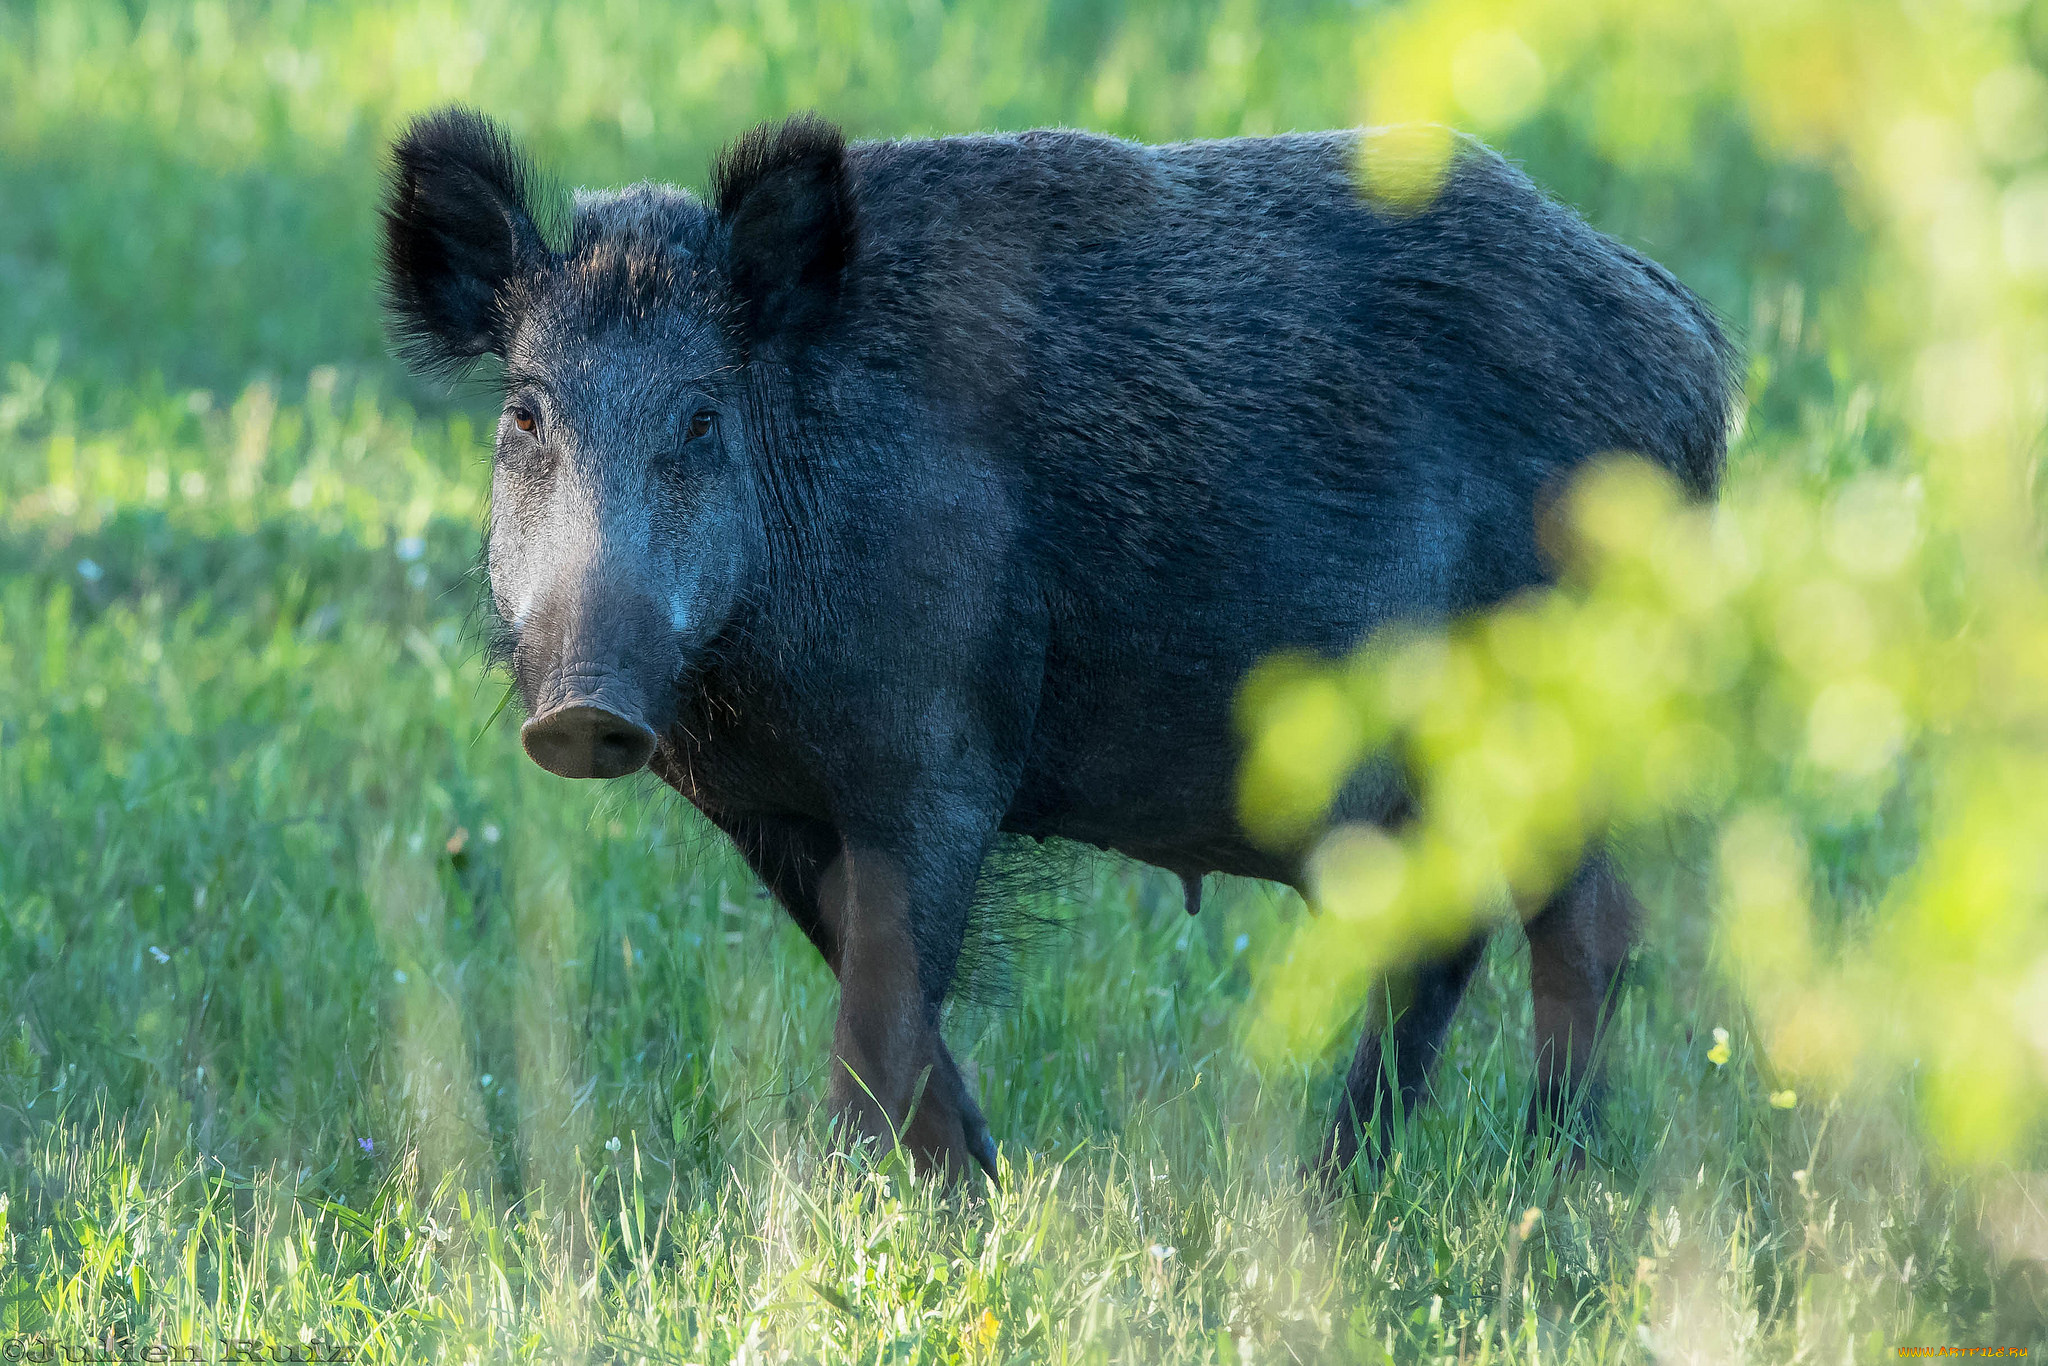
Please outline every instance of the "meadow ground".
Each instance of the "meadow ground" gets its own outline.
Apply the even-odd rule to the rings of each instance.
[[[1581,1170],[1520,1127],[1531,1083],[1526,953],[1503,933],[1451,1034],[1434,1107],[1403,1124],[1389,1166],[1333,1193],[1302,1177],[1350,1040],[1277,1064],[1243,1045],[1255,985],[1306,911],[1292,893],[1230,884],[1192,921],[1163,874],[1106,859],[1075,861],[1031,909],[1062,924],[989,971],[990,1002],[956,1007],[948,1031],[974,1070],[1005,1164],[1001,1191],[968,1198],[913,1181],[886,1153],[840,1151],[817,1116],[835,992],[831,976],[722,843],[654,780],[572,785],[526,763],[470,630],[490,399],[418,389],[383,356],[369,271],[377,148],[399,114],[457,95],[508,116],[578,180],[699,175],[706,152],[754,117],[816,102],[867,134],[1070,121],[1155,137],[1347,122],[1349,6],[860,6],[228,6],[11,3],[0,12],[0,1352],[47,1343],[198,1344],[212,1361],[260,1343],[267,1359],[634,1361],[1873,1360],[1922,1346],[2048,1347],[2048,1213],[2019,1176],[1946,1172],[1919,1138],[1910,1084],[1781,1105],[1709,927],[1711,860],[1697,832],[1674,823],[1630,857],[1652,922],[1613,1036],[1610,1122]],[[1737,476],[1767,461],[1821,481],[1890,457],[1887,434],[1811,302],[1858,267],[1826,168],[1764,156],[1733,113],[1703,113],[1690,157],[1623,172],[1597,148],[1562,81],[1510,149],[1599,224],[1653,250],[1740,324],[1754,358]],[[1817,853],[1845,917],[1913,851],[1881,814],[1847,821]]]

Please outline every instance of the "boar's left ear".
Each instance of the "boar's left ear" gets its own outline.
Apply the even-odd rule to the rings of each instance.
[[[712,200],[728,235],[730,279],[742,309],[741,325],[746,342],[755,343],[818,324],[835,303],[854,244],[854,210],[846,171],[844,134],[835,125],[815,114],[799,114],[778,126],[765,124],[744,135],[721,155],[711,173]]]
[[[456,373],[476,356],[505,353],[515,321],[511,296],[517,283],[541,267],[551,255],[534,218],[535,175],[524,157],[492,121],[473,110],[451,107],[416,119],[393,146],[384,219],[383,259],[387,303],[404,357],[418,369]]]

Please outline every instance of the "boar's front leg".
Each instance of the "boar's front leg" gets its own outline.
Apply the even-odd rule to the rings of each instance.
[[[854,856],[830,824],[802,817],[715,818],[748,862],[833,969],[842,983],[842,1007],[835,1035],[832,1093],[834,1108],[886,1142],[896,1134],[917,1160],[963,1174],[968,1158],[994,1179],[997,1153],[988,1125],[936,1026],[942,983],[935,997],[924,986],[904,864],[875,849]],[[944,956],[943,975],[948,981],[958,952],[958,933],[944,943],[943,926],[927,923],[925,958]]]
[[[831,1096],[834,1108],[864,1134],[901,1142],[919,1164],[959,1177],[976,1165],[992,1172],[995,1154],[986,1126],[939,1034],[940,1009],[958,961],[972,890],[988,838],[980,829],[961,830],[937,815],[920,822],[916,840],[847,833],[842,856],[826,869],[819,898],[839,950],[840,1006],[835,1028]]]

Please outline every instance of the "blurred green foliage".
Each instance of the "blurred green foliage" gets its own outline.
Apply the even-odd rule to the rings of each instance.
[[[1875,934],[1945,828],[2023,853],[2033,828],[2034,654],[1956,694],[1935,685],[2033,639],[2039,332],[2048,4],[1787,0],[1777,4],[867,1],[242,4],[0,1],[0,1334],[353,1341],[372,1359],[1213,1360],[1883,1356],[1898,1346],[2043,1341],[2048,1200],[2024,1126],[1966,1123],[2011,1169],[1961,1181],[1928,1156],[1915,1047],[1988,1038],[1932,1015],[1818,1071],[1896,1080],[1829,1099],[1789,1072],[1779,1033],[1798,995],[1739,997],[1719,977],[1772,987],[1740,951],[1741,907],[1812,928],[1794,983],[1871,990],[1851,1030],[1914,1019],[1918,988],[1838,977],[1860,944],[1926,963],[1969,945],[1933,1011],[2024,981],[2040,917],[2025,877],[1955,900],[1966,937],[1886,943]],[[517,755],[469,633],[487,451],[472,399],[420,386],[388,360],[376,306],[373,227],[383,144],[404,117],[458,98],[513,126],[566,183],[699,179],[714,149],[756,120],[815,106],[865,137],[1070,123],[1154,140],[1346,125],[1388,111],[1477,128],[1597,224],[1671,265],[1743,334],[1751,369],[1725,524],[1624,479],[1581,497],[1620,512],[1560,594],[1439,640],[1386,641],[1345,667],[1275,674],[1267,793],[1284,820],[1372,739],[1404,742],[1436,794],[1475,774],[1493,821],[1459,855],[1415,924],[1497,912],[1499,886],[1539,887],[1604,814],[1635,819],[1634,868],[1656,928],[1617,1027],[1614,1123],[1585,1174],[1516,1123],[1529,1086],[1525,963],[1498,943],[1448,1051],[1445,1105],[1402,1121],[1401,1163],[1333,1201],[1298,1179],[1335,1057],[1312,1047],[1357,1001],[1336,990],[1414,943],[1370,898],[1419,856],[1344,836],[1320,921],[1275,892],[1231,887],[1192,925],[1160,878],[1105,864],[1041,906],[1075,928],[1018,970],[1016,1005],[951,1021],[1012,1167],[1012,1191],[968,1217],[883,1164],[828,1162],[815,1111],[832,981],[719,842],[649,782],[606,790],[552,781]],[[1968,392],[1981,354],[2011,362],[2000,460],[1981,498],[1942,482],[1925,396]],[[1971,754],[2019,758],[1939,827],[1936,696],[2008,701]],[[1858,609],[1871,666],[1848,725],[1815,731],[1814,707],[1848,659]],[[1586,670],[1560,641],[1605,640],[1624,664],[1676,656],[1682,668]],[[2028,1078],[2027,1016],[2006,1013],[1991,1059]],[[1921,354],[2013,316],[2026,346]],[[1865,556],[1905,519],[1907,552],[1873,574]],[[1988,533],[1959,506],[2007,510]]]
[[[1247,817],[1283,839],[1323,807],[1348,766],[1391,743],[1406,755],[1421,792],[1421,818],[1396,837],[1345,830],[1324,848],[1321,898],[1345,913],[1306,938],[1270,985],[1275,1043],[1339,1016],[1346,987],[1491,915],[1540,907],[1593,841],[1686,817],[1714,826],[1726,961],[1751,994],[1775,1065],[1823,1087],[1909,1081],[1949,1157],[1978,1164],[2029,1160],[2048,1133],[2048,812],[2048,590],[2039,491],[2048,380],[2048,83],[2035,56],[2034,12],[2019,6],[1703,4],[1591,6],[1540,0],[1440,0],[1405,11],[1389,30],[1373,112],[1409,120],[1465,115],[1511,126],[1542,98],[1545,73],[1599,51],[1603,65],[1587,97],[1655,114],[1602,127],[1598,140],[1623,158],[1657,164],[1683,151],[1702,105],[1735,100],[1781,156],[1832,159],[1844,199],[1865,229],[1863,254],[1814,299],[1836,372],[1861,382],[1824,426],[1782,427],[1750,410],[1720,508],[1702,514],[1640,468],[1591,475],[1550,529],[1566,582],[1429,641],[1375,641],[1344,671],[1294,664],[1263,677],[1249,707],[1256,746],[1245,789]],[[1427,199],[1444,159],[1436,148],[1375,168],[1368,143],[1364,181],[1392,200]],[[1887,833],[1843,859],[1843,826]],[[1798,459],[1819,433],[1839,454],[1817,468]]]

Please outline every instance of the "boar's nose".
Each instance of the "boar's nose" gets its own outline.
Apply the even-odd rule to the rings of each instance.
[[[521,732],[523,747],[533,760],[548,771],[568,778],[612,778],[636,772],[647,763],[656,745],[656,734],[646,724],[620,715],[603,707],[579,703],[562,706],[525,722]]]

